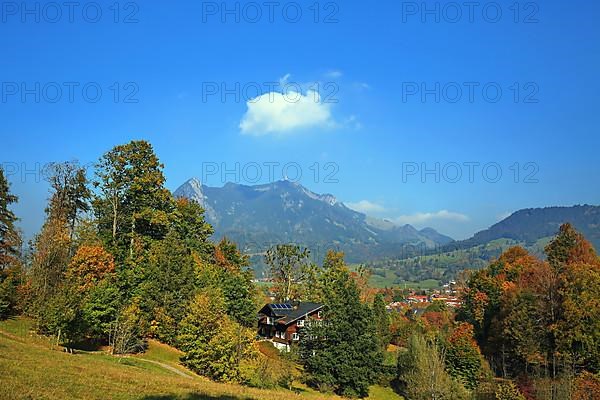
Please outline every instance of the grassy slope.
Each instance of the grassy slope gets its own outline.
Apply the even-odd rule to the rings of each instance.
[[[0,399],[127,399],[164,400],[171,399],[242,400],[292,399],[305,400],[334,399],[338,397],[323,395],[307,389],[301,394],[295,394],[289,391],[261,390],[234,385],[216,383],[195,375],[178,364],[179,352],[167,346],[151,340],[149,350],[141,356],[122,358],[114,357],[101,353],[80,353],[72,355],[62,352],[47,339],[30,333],[31,321],[21,318],[0,322]],[[373,387],[371,400],[395,400],[400,398],[388,389]],[[168,368],[178,369],[179,374]]]
[[[416,282],[408,281],[397,282],[397,277],[392,269],[387,269],[385,272],[386,276],[384,277],[376,274],[372,274],[369,280],[369,285],[374,288],[390,288],[394,287],[416,289],[435,289],[440,287],[440,281],[433,279],[428,279]],[[350,269],[355,272],[360,266],[359,264],[351,264]]]

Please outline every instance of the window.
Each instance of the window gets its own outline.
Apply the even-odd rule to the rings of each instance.
[[[266,324],[271,325],[274,323],[273,318],[271,317],[267,317],[266,320]]]
[[[284,332],[276,331],[276,334],[275,335],[277,338],[284,339],[286,338],[286,332]]]
[[[292,339],[293,341],[297,341],[301,338],[299,338],[299,334],[297,333],[293,333],[292,335]]]
[[[297,322],[297,326],[300,327],[304,327],[305,323],[305,321],[303,320],[298,320]]]

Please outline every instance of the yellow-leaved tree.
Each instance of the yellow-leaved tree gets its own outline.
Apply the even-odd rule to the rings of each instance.
[[[180,324],[180,334],[178,338],[179,348],[185,352],[182,361],[186,366],[198,373],[218,381],[229,382],[243,382],[242,362],[255,358],[257,354],[253,330],[244,327],[230,318],[226,313],[226,305],[222,292],[216,288],[208,288],[196,296],[189,306],[189,310],[187,315]]]

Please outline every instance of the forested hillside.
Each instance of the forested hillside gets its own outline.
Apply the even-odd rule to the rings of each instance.
[[[497,239],[511,239],[529,246],[542,238],[553,236],[561,225],[568,222],[578,230],[583,233],[596,249],[600,248],[600,206],[586,205],[578,205],[571,207],[551,207],[519,210],[488,229],[477,233],[471,239],[451,243],[442,250],[465,249],[484,244]]]
[[[368,263],[375,276],[383,277],[377,281],[382,285],[395,285],[411,282],[433,279],[441,283],[456,279],[458,273],[464,270],[474,270],[482,268],[512,246],[520,245],[538,257],[545,258],[544,247],[555,235],[562,224],[569,223],[584,234],[596,249],[600,248],[600,206],[583,205],[570,207],[552,207],[520,210],[486,230],[476,233],[472,238],[462,241],[457,241],[431,249],[421,249],[420,253],[415,254],[408,252],[396,257],[386,257]]]

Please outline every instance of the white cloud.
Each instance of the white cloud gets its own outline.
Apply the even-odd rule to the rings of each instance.
[[[397,217],[392,220],[399,225],[409,224],[414,225],[421,225],[435,221],[442,221],[465,222],[469,221],[469,217],[463,214],[458,213],[445,210],[441,210],[436,212],[422,213],[418,213],[410,215],[404,215]]]
[[[343,74],[341,71],[337,70],[333,70],[328,72],[327,71],[326,76],[327,78],[336,79],[340,78]]]
[[[374,213],[386,211],[385,207],[367,200],[362,200],[355,203],[343,203],[348,207],[356,211],[364,213]]]
[[[270,134],[283,134],[309,128],[326,128],[335,126],[335,122],[332,117],[330,104],[322,102],[319,93],[315,91],[309,90],[304,94],[293,91],[284,93],[272,92],[263,94],[247,102],[247,110],[238,126],[243,134],[259,136]],[[290,77],[286,75],[283,80]]]

